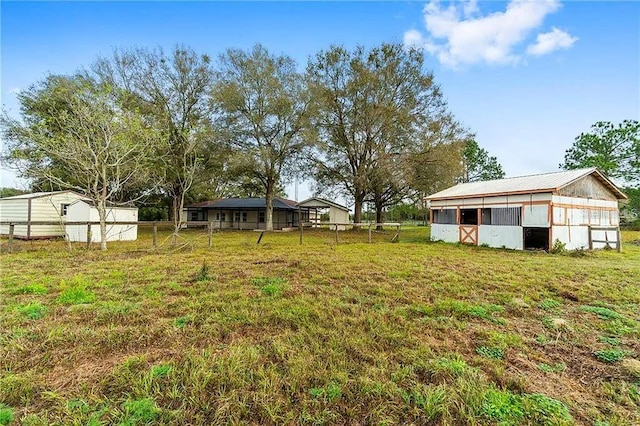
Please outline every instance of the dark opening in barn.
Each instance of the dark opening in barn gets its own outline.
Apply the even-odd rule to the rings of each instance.
[[[467,225],[478,225],[478,209],[474,208],[475,209],[461,209],[460,218],[460,224]]]
[[[524,250],[542,250],[549,251],[549,228],[529,227],[524,227]]]

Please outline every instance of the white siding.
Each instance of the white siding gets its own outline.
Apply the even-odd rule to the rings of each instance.
[[[28,221],[28,199],[0,199],[0,221]],[[27,238],[27,226],[15,226],[14,228],[14,235],[17,237]],[[9,225],[2,225],[0,228],[0,234],[8,235],[9,231]]]
[[[329,221],[333,223],[349,223],[349,212],[344,210],[333,207],[329,207]],[[347,227],[344,225],[337,225],[339,231],[344,231]],[[337,227],[332,225],[331,229],[335,229]]]
[[[478,232],[478,244],[486,244],[492,247],[499,248],[503,246],[510,249],[523,249],[523,228],[519,226],[504,226],[480,225]]]
[[[67,220],[71,222],[81,221],[94,222],[99,221],[98,212],[96,208],[83,202],[77,202],[72,204],[68,207]],[[137,239],[137,225],[127,225],[107,224],[107,241],[132,241]],[[114,207],[107,209],[107,214],[106,218],[107,222],[132,222],[138,220],[138,209],[134,208],[120,208]],[[87,225],[70,225],[66,227],[68,236],[71,241],[80,242],[87,242]],[[92,225],[92,235],[91,242],[95,243],[99,243],[101,238],[99,225]]]
[[[564,243],[567,250],[573,250],[581,248],[589,248],[588,233],[588,226],[552,226],[552,237],[551,246],[555,241],[557,239]]]
[[[546,205],[526,205],[522,207],[523,220],[521,224],[525,227],[549,227],[550,225],[549,221],[548,206]]]
[[[536,193],[534,194],[508,195],[480,197],[463,199],[441,200],[434,200],[430,202],[431,208],[454,208],[458,206],[462,206],[465,208],[500,207],[519,207],[526,203],[546,201],[551,201],[552,198],[551,193]]]
[[[459,242],[459,229],[458,225],[438,224],[431,224],[431,240],[434,241],[456,242]]]

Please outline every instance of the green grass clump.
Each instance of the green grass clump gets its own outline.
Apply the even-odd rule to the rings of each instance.
[[[14,412],[12,408],[4,404],[0,403],[0,425],[3,426],[9,425],[14,419]]]
[[[593,353],[596,358],[600,361],[607,363],[613,363],[621,361],[624,357],[628,355],[628,351],[617,349],[608,349],[604,350],[600,350]]]
[[[268,296],[280,296],[284,291],[287,283],[286,279],[280,278],[258,277],[252,278],[252,282],[255,286],[259,287],[263,295]]]
[[[545,299],[538,304],[539,308],[545,310],[552,310],[561,306],[561,303],[553,299]]]
[[[447,390],[445,386],[432,386],[420,384],[408,391],[400,389],[399,393],[405,403],[417,407],[420,411],[422,417],[427,421],[434,421],[440,418],[447,412],[447,408],[449,403],[447,397]]]
[[[504,351],[501,349],[497,347],[493,347],[481,346],[476,349],[476,352],[480,355],[484,357],[495,359],[502,359],[504,356]]]
[[[342,393],[342,388],[339,383],[335,382],[331,382],[323,387],[318,387],[309,389],[309,394],[315,398],[324,399],[330,402],[336,400],[341,397]]]
[[[86,304],[93,303],[96,299],[96,295],[90,291],[86,290],[85,285],[77,282],[77,281],[70,286],[66,287],[56,299],[58,303],[65,305],[71,305]]]
[[[558,426],[569,425],[573,424],[573,419],[567,406],[562,402],[542,394],[528,394],[522,398],[522,405],[526,418],[533,424],[541,425]]]
[[[45,315],[47,310],[45,306],[38,302],[33,302],[28,304],[18,307],[18,312],[24,316],[30,319],[34,320],[41,319]]]
[[[562,362],[552,364],[540,363],[537,367],[542,371],[548,373],[552,373],[561,372],[565,370],[566,368],[566,364]]]
[[[165,377],[169,375],[173,369],[173,367],[169,365],[164,364],[160,364],[160,365],[153,366],[150,371],[151,376],[154,378],[158,378]]]
[[[48,293],[47,287],[41,284],[33,283],[35,284],[31,284],[24,286],[20,287],[12,291],[12,294],[30,294],[43,295]]]
[[[122,426],[129,426],[149,424],[160,414],[161,410],[152,398],[143,398],[145,399],[130,400],[126,400],[122,405],[124,412],[123,418],[120,424]]]
[[[190,316],[180,316],[182,317],[175,318],[173,322],[174,326],[177,328],[181,329],[185,327],[192,322],[193,318]]]
[[[605,343],[612,346],[616,346],[620,344],[620,340],[618,338],[609,336],[600,336],[599,339],[600,342]]]
[[[596,314],[599,318],[608,320],[613,319],[618,319],[622,317],[621,315],[614,311],[610,309],[605,307],[597,306],[584,305],[580,307],[582,311]]]
[[[510,392],[494,389],[490,389],[484,393],[482,399],[481,412],[483,416],[489,419],[505,425],[518,425],[524,416],[521,397],[515,395]]]

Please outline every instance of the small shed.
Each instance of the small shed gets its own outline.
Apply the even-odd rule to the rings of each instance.
[[[106,212],[107,232],[107,241],[133,241],[137,239],[137,224],[118,224],[109,222],[138,222],[138,209],[133,207],[126,207],[109,205]],[[66,221],[71,222],[99,222],[98,210],[93,202],[86,200],[77,200],[67,207]],[[87,242],[87,225],[67,225],[66,229],[69,240],[76,242]],[[92,226],[91,242],[98,244],[101,240],[100,230],[98,225]]]
[[[16,225],[14,229],[14,237],[22,239],[35,239],[61,237],[65,235],[63,224],[66,220],[68,206],[75,202],[86,198],[77,192],[69,191],[40,192],[0,198],[0,222],[59,221],[61,225]],[[1,225],[0,234],[7,235],[9,231],[9,225]]]
[[[303,221],[306,219],[314,226],[318,226],[321,214],[328,209],[329,215],[329,223],[336,223],[345,224],[349,223],[349,209],[346,207],[332,201],[318,197],[312,197],[296,204],[301,209]],[[345,230],[347,226],[343,225],[331,225],[331,229],[335,229],[337,226],[338,230]]]
[[[461,184],[426,197],[430,207],[431,233],[432,240],[517,249],[536,249],[549,250],[557,239],[564,244],[566,249],[620,247],[618,200],[627,198],[605,175],[595,168],[583,169]]]

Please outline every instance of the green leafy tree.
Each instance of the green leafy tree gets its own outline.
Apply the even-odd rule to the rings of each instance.
[[[82,77],[67,77],[51,76],[43,83],[35,85],[18,97],[21,103],[30,107],[22,110],[21,121],[4,116],[1,123],[4,138],[9,144],[7,160],[16,167],[22,178],[36,179],[40,182],[50,182],[52,186],[75,190],[90,198],[95,203],[100,222],[101,250],[107,250],[106,225],[107,204],[115,199],[118,194],[145,181],[149,169],[149,147],[154,135],[140,115],[122,108],[115,93],[108,87],[101,86]]]
[[[93,72],[102,83],[115,87],[126,109],[139,111],[156,131],[158,136],[152,147],[157,181],[161,190],[170,200],[169,218],[174,222],[173,244],[175,244],[183,221],[183,210],[186,198],[193,185],[208,182],[215,186],[214,180],[222,179],[226,155],[226,147],[219,143],[212,117],[211,90],[215,81],[215,74],[210,56],[199,54],[186,47],[178,46],[166,53],[161,49],[152,50],[140,48],[115,51],[112,57],[99,59],[93,66]]]
[[[566,151],[564,163],[559,166],[566,170],[592,167],[596,167],[608,176],[621,181],[632,187],[636,187],[640,181],[640,122],[636,120],[625,120],[617,125],[610,122],[600,121],[592,125],[590,133],[582,133],[576,137],[572,147]]]
[[[226,130],[223,134],[225,138],[235,149],[234,155],[241,158],[240,162],[251,182],[260,182],[266,201],[266,230],[273,230],[273,199],[277,194],[283,180],[295,173],[295,164],[307,144],[302,136],[308,109],[308,97],[303,76],[296,71],[296,64],[290,57],[272,55],[262,45],[257,45],[248,51],[230,49],[220,57],[220,78],[213,92],[213,98],[219,120]]]
[[[503,178],[505,174],[500,164],[495,156],[490,156],[487,150],[481,148],[475,140],[468,140],[464,146],[462,154],[462,162],[463,168],[462,173],[461,182],[470,182],[490,180]]]

